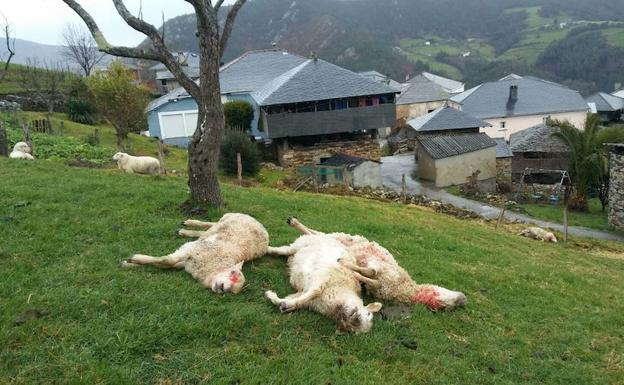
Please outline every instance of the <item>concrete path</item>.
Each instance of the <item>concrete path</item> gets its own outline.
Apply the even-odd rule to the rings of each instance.
[[[483,203],[454,195],[428,184],[422,183],[412,178],[417,166],[414,160],[414,154],[405,154],[382,158],[382,173],[384,186],[395,191],[401,192],[402,175],[405,174],[408,193],[422,195],[441,202],[472,211],[487,219],[496,219],[500,214],[500,209]],[[605,240],[624,242],[624,236],[583,227],[571,226],[567,229],[570,235]],[[540,220],[522,214],[506,211],[505,218],[511,221],[518,221],[563,232],[563,226],[559,224]]]

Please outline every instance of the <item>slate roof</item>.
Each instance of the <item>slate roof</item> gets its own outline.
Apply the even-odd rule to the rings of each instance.
[[[480,119],[475,118],[463,112],[451,107],[446,106],[438,109],[426,115],[418,117],[407,122],[408,125],[417,131],[421,132],[447,130],[470,128],[491,127],[490,124]]]
[[[380,72],[372,70],[373,71],[369,71],[359,72],[360,75],[389,86],[395,89],[400,92],[405,88],[404,84],[398,82],[390,78],[389,76],[381,74]]]
[[[195,79],[199,78],[199,68],[195,67],[183,67],[183,72],[187,74],[190,78]],[[160,71],[156,72],[156,80],[164,80],[175,79],[175,77],[170,71],[166,70],[164,71]]]
[[[566,112],[585,112],[589,110],[588,105],[579,93],[564,86],[537,78],[527,76],[522,78],[507,77],[495,82],[488,82],[455,96],[450,99],[462,104],[462,111],[482,119],[532,115],[539,115]],[[510,93],[510,88],[513,84],[518,87],[518,99],[509,109],[508,104]]]
[[[260,106],[322,100],[360,96],[398,93],[395,89],[343,68],[319,59],[309,59],[272,80],[263,87],[250,94]]]
[[[612,95],[617,97],[624,98],[624,89],[622,89],[617,91],[616,91],[612,93]]]
[[[200,60],[199,56],[195,53],[189,52],[182,52],[187,56],[186,63],[188,67],[199,68],[200,64]],[[154,71],[167,71],[167,69],[165,65],[161,63],[159,63],[149,68]],[[172,52],[173,56],[177,58],[179,54],[178,52]]]
[[[587,103],[595,103],[597,111],[612,112],[624,109],[624,99],[619,97],[608,94],[607,93],[599,92],[585,99]]]
[[[446,100],[450,97],[450,93],[445,88],[429,79],[421,74],[410,80],[405,86],[405,88],[397,99],[396,104],[401,105]]]
[[[556,153],[565,153],[569,151],[568,147],[564,142],[557,138],[551,136],[552,133],[558,131],[558,128],[549,126],[545,124],[540,124],[512,134],[510,138],[510,146],[513,153],[531,152]]]
[[[453,93],[462,92],[464,88],[464,83],[437,75],[427,72],[423,72],[421,75],[444,88],[446,92]]]
[[[500,158],[504,158],[513,157],[513,154],[510,147],[505,138],[493,138],[493,139],[496,143],[496,155],[497,159]]]
[[[432,158],[436,160],[469,153],[497,146],[496,142],[483,132],[477,134],[448,135],[446,136],[434,136],[426,135],[418,136],[417,139],[424,149]]]
[[[345,166],[349,169],[352,169],[367,161],[372,161],[372,160],[360,157],[343,154],[337,154],[321,161],[320,164],[326,166],[334,166],[336,167]]]

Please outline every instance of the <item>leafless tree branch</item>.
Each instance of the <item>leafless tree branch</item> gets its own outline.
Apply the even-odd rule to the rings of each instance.
[[[9,69],[10,63],[15,54],[15,37],[12,38],[12,31],[10,23],[6,17],[4,17],[4,21],[2,27],[3,32],[6,43],[7,50],[9,54],[5,62],[3,71],[0,74],[0,81],[3,81],[7,74]]]
[[[248,0],[237,0],[231,9],[227,16],[226,20],[221,36],[219,44],[220,57],[222,57],[227,47],[227,44],[231,34],[235,20],[240,10],[246,2]],[[216,4],[222,3],[222,0],[218,0],[220,2]]]
[[[85,76],[89,76],[91,73],[94,67],[102,61],[106,54],[99,51],[97,46],[91,35],[75,25],[68,24],[63,33],[63,37],[65,44],[62,54],[64,57],[73,62],[80,67]]]

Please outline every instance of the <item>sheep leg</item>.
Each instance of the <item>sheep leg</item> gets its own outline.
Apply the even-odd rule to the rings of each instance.
[[[145,255],[137,254],[132,256],[126,261],[128,264],[143,265],[152,265],[161,268],[166,269],[179,268],[183,268],[187,257],[185,254],[178,253],[174,253],[169,255],[161,257],[154,257]]]
[[[321,291],[320,287],[318,288],[314,288],[302,293],[294,297],[284,299],[279,305],[280,311],[284,313],[294,311],[299,308],[306,307],[309,302],[315,298],[320,295]]]
[[[184,229],[180,229],[178,232],[178,235],[191,238],[199,238],[206,232],[204,231],[197,231]]]
[[[283,246],[281,247],[268,247],[267,252],[268,255],[281,256],[285,257],[289,257],[293,255],[297,252],[296,248],[292,246]]]
[[[324,234],[324,233],[311,229],[302,224],[298,219],[294,217],[291,217],[287,219],[287,224],[300,232],[305,235],[320,235]]]
[[[376,276],[377,275],[377,271],[375,269],[367,267],[362,267],[347,261],[343,259],[339,259],[338,261],[341,265],[354,272],[354,273],[358,273],[361,275],[371,278]]]
[[[367,285],[374,289],[378,289],[381,285],[379,281],[364,276],[357,272],[353,271],[353,275],[358,281]]]
[[[205,222],[196,220],[188,219],[183,222],[184,227],[185,226],[192,227],[197,227],[205,229],[209,229],[217,223],[211,222]]]
[[[303,292],[299,292],[295,293],[289,295],[284,298],[280,298],[275,292],[269,290],[265,292],[265,297],[270,300],[273,305],[277,306],[281,306],[281,305],[284,301],[293,300],[299,297],[303,294]]]

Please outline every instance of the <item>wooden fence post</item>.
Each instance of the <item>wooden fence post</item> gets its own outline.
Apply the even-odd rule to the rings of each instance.
[[[166,167],[165,165],[164,144],[162,140],[158,140],[158,154],[160,166],[160,174],[163,175],[167,175]],[[95,129],[95,134],[97,137],[97,129]]]
[[[28,145],[30,147],[31,151],[33,150],[32,141],[30,134],[29,128],[28,124],[24,122],[22,125],[23,134],[24,140]]]
[[[312,170],[313,184],[314,186],[316,194],[317,193],[319,192],[318,180],[317,169],[316,165],[313,165]]]
[[[0,121],[0,156],[7,157],[8,157],[9,153],[8,148],[8,140],[4,124],[5,123]]]
[[[503,203],[501,211],[498,218],[497,223],[495,227],[497,229],[500,225],[502,222],[504,218],[507,207],[507,203],[506,199]]]
[[[406,175],[404,174],[402,174],[402,184],[401,191],[403,205],[407,203],[407,192],[406,179]]]
[[[343,182],[345,190],[345,193],[348,195],[350,192],[349,186],[350,187],[348,179],[347,171],[347,167],[343,167],[342,170]]]
[[[242,163],[241,154],[239,153],[236,154],[237,166],[237,179],[240,186],[242,186]]]

